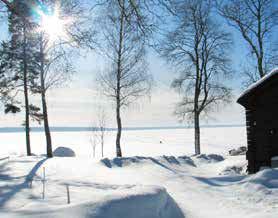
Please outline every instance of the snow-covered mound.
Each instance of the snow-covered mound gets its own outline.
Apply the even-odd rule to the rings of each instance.
[[[208,163],[212,163],[224,161],[224,157],[220,155],[216,154],[202,154],[195,156],[196,160],[200,162]]]
[[[164,156],[156,157],[141,157],[143,156],[127,157],[115,158],[111,159],[107,158],[102,159],[101,162],[105,166],[109,168],[118,167],[125,167],[140,163],[147,163],[159,165],[168,164],[180,165],[181,163],[186,164],[191,166],[195,166],[194,162],[190,157],[186,156],[181,156],[177,157],[171,156],[162,155]]]
[[[278,169],[267,169],[260,171],[255,174],[250,176],[244,181],[244,185],[240,187],[242,191],[241,194],[241,198],[245,198],[249,203],[254,202],[259,206],[263,208],[265,208],[269,206],[273,208],[273,216],[269,216],[272,217],[277,217],[278,213],[278,197],[277,199],[278,193]],[[263,215],[260,217],[268,217]]]
[[[250,175],[249,184],[258,184],[265,187],[265,188],[274,189],[278,189],[278,169],[276,168],[274,169],[265,169],[251,176]]]
[[[47,208],[34,209],[27,211],[20,211],[18,216],[17,213],[9,214],[8,217],[29,217],[31,218],[36,217],[44,218],[48,217],[63,218],[74,218],[78,217],[87,218],[184,218],[184,216],[180,209],[171,197],[167,192],[166,189],[158,186],[144,186],[141,185],[137,186],[133,186],[129,188],[128,193],[124,192],[128,190],[123,190],[123,193],[118,196],[109,196],[97,202],[87,202],[79,204],[76,204],[60,208],[52,208],[48,206]]]
[[[71,149],[66,147],[59,147],[55,149],[53,153],[54,156],[61,157],[74,157],[76,156],[75,152]]]

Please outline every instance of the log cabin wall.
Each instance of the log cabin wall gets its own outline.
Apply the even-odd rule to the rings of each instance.
[[[278,155],[278,73],[276,73],[262,84],[258,87],[256,87],[251,91],[247,94],[240,97],[238,102],[245,107],[246,111],[246,116],[247,148],[248,148],[247,152],[246,157],[248,161],[248,172],[253,173],[257,172],[262,167],[271,167],[271,158]]]

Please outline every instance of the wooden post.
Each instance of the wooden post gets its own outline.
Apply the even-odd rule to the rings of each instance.
[[[67,193],[67,203],[70,204],[70,195],[69,186],[67,183],[66,187]]]
[[[42,181],[43,185],[42,198],[45,199],[45,184],[44,180]]]
[[[32,188],[32,181],[34,180],[30,179],[29,182],[29,188]]]
[[[45,167],[43,167],[43,180],[42,181],[43,185],[42,198],[45,199]]]

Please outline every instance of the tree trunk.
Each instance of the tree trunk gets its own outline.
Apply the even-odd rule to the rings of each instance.
[[[50,131],[48,119],[47,105],[46,102],[45,91],[42,91],[41,97],[42,103],[43,112],[44,126],[45,134],[46,138],[47,152],[47,157],[53,157],[52,148],[51,136]]]
[[[263,62],[262,64],[263,61],[261,57],[259,57],[258,60],[258,69],[260,77],[261,79],[265,74],[263,68]]]
[[[199,114],[198,112],[194,112],[194,128],[195,132],[194,130],[195,134],[195,154],[198,155],[201,153],[200,146],[200,131],[199,118]]]
[[[102,128],[101,126],[101,149],[102,157],[104,157],[104,131],[105,131],[103,126]]]
[[[261,10],[261,5],[259,1],[258,13],[257,17],[258,21],[258,36],[259,52],[259,57],[257,57],[258,69],[260,77],[261,79],[265,74],[263,67],[263,60],[264,56],[263,45],[262,26],[261,27],[262,23]]]
[[[122,157],[121,144],[120,144],[122,128],[121,116],[120,114],[121,102],[120,95],[121,89],[121,85],[122,59],[123,36],[124,30],[124,6],[125,0],[124,0],[122,1],[121,2],[121,9],[120,7],[121,12],[120,21],[119,40],[118,58],[117,65],[117,81],[116,100],[116,111],[117,127],[116,148],[116,153],[117,157]]]
[[[26,54],[26,28],[24,23],[23,35],[24,39],[23,48],[23,76],[24,90],[25,108],[25,126],[26,144],[27,156],[31,156],[31,152],[30,137],[30,118],[29,105],[28,86],[28,78]]]
[[[120,107],[117,101],[116,115],[117,117],[117,128],[118,126],[117,130],[116,145],[116,153],[117,157],[122,157],[122,154],[120,142],[121,138],[122,126],[120,114]]]
[[[41,64],[40,68],[41,92],[41,97],[43,113],[44,127],[46,140],[47,152],[47,157],[51,158],[52,156],[53,158],[52,147],[51,137],[48,119],[47,105],[46,101],[45,90],[46,92],[45,85],[45,81],[44,76],[45,74],[44,69],[45,71],[44,62],[44,49],[43,42],[43,38],[41,35],[40,50],[40,60]]]
[[[195,155],[199,155],[201,153],[200,150],[200,132],[199,117],[200,113],[199,112],[199,98],[201,90],[201,75],[199,62],[199,58],[198,47],[199,41],[198,39],[195,45],[195,52],[196,58],[195,62],[196,66],[196,75],[195,84],[194,103],[194,123],[195,149]]]

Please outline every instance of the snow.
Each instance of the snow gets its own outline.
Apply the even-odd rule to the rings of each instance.
[[[278,74],[278,68],[274,68],[271,72],[267,74],[262,78],[256,82],[252,84],[240,95],[238,99],[243,98],[243,97],[251,92],[265,82],[271,78],[275,75]]]
[[[51,207],[43,205],[38,205],[32,204],[22,210],[13,213],[3,214],[0,213],[0,215],[10,217],[61,217],[73,218],[78,217],[92,217],[103,218],[107,217],[122,218],[129,218],[136,214],[136,217],[141,218],[149,217],[158,218],[169,218],[173,217],[180,218],[184,217],[182,212],[164,188],[152,186],[129,186],[115,187],[115,186],[111,189],[119,189],[110,196],[101,197],[103,198],[80,203],[74,203],[70,206],[56,206],[52,205]],[[106,191],[110,187],[105,187]]]
[[[122,134],[122,148],[124,156],[157,156],[168,155],[177,156],[185,154],[194,154],[194,136],[194,129],[164,129],[162,130],[144,130],[124,131]],[[230,150],[242,146],[246,146],[246,127],[234,127],[224,128],[218,127],[216,128],[202,128],[201,133],[202,153],[209,153],[226,154]],[[89,132],[52,132],[53,150],[60,146],[65,146],[73,150],[78,157],[91,158],[93,157],[93,147],[90,138],[93,134]],[[25,155],[25,135],[22,131],[21,133],[1,133],[1,145],[4,149],[0,149],[0,157],[9,155],[10,154]],[[46,154],[45,143],[45,137],[42,132],[31,132],[32,153],[39,154]],[[104,150],[105,156],[111,158],[115,156],[115,140],[116,132],[112,131],[106,133]],[[97,146],[96,151],[97,158],[101,158],[100,146]],[[161,145],[160,141],[164,142]]]
[[[53,151],[53,155],[57,157],[74,157],[76,156],[74,151],[72,149],[65,147],[59,147],[57,148]]]
[[[85,138],[90,135],[86,133],[55,133],[53,137],[54,144],[65,145],[75,151],[77,157],[56,157],[48,159],[41,155],[26,157],[17,151],[21,145],[19,133],[1,135],[11,147],[1,146],[0,150],[2,154],[9,154],[10,158],[0,162],[0,217],[50,217],[137,218],[184,218],[218,218],[222,217],[237,218],[243,217],[258,218],[278,218],[278,169],[265,169],[254,175],[245,174],[246,164],[245,156],[231,156],[227,153],[230,149],[245,146],[246,140],[244,127],[232,128],[213,128],[203,129],[202,148],[204,154],[197,156],[193,155],[192,131],[188,129],[181,130],[135,131],[126,131],[123,135],[123,150],[126,157],[120,158],[113,158],[114,147],[112,143],[115,135],[108,136],[105,146],[105,158],[92,158],[91,152],[92,148],[89,142]],[[43,169],[45,169],[45,199],[42,199],[43,181]],[[69,186],[71,203],[67,205],[67,197],[66,186]],[[34,153],[39,154],[45,150],[34,145]],[[159,144],[159,139],[163,139],[163,144]]]

